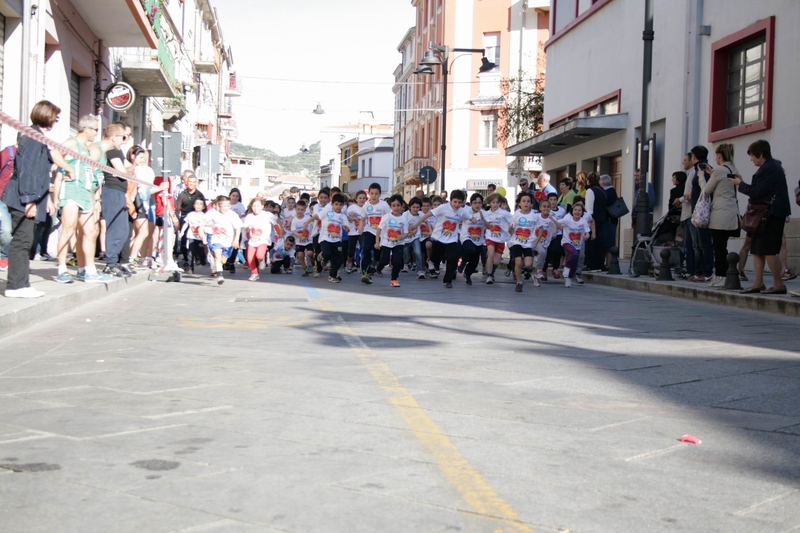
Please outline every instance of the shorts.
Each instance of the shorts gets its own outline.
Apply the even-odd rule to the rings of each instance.
[[[77,206],[81,214],[87,214],[92,212],[92,207],[91,202],[88,208],[83,204],[77,200],[73,199],[64,199],[59,201],[59,207],[62,208],[69,204],[73,204]]]
[[[519,256],[524,258],[529,257],[533,257],[533,250],[530,248],[526,248],[519,245],[513,245],[510,249],[510,255],[512,260]]]
[[[224,258],[228,258],[232,256],[234,251],[233,246],[225,247],[218,243],[214,243],[209,245],[209,249],[213,254],[217,250],[221,250],[222,255]]]
[[[504,253],[505,249],[505,243],[498,243],[487,238],[486,243],[486,247],[493,246],[495,250],[495,253],[502,254]]]
[[[313,251],[313,245],[309,244],[310,245],[296,245],[295,247],[296,253],[300,253],[311,252]]]

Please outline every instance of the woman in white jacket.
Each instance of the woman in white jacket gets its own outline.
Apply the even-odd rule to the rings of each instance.
[[[728,267],[727,259],[728,251],[727,247],[728,239],[732,237],[737,238],[740,233],[739,210],[736,189],[732,182],[727,179],[730,175],[739,174],[733,163],[734,149],[733,144],[721,144],[715,150],[716,166],[711,173],[710,177],[703,190],[705,194],[712,198],[709,227],[711,231],[714,254],[715,271],[713,280],[708,284],[712,287],[723,287]]]

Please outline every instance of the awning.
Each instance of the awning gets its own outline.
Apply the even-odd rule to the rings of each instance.
[[[511,156],[540,155],[545,156],[554,154],[566,149],[572,148],[584,143],[627,129],[628,125],[628,116],[626,112],[618,114],[589,117],[581,117],[570,120],[563,124],[548,130],[532,138],[507,148],[506,155]]]

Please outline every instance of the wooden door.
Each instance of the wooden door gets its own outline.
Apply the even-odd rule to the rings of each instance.
[[[621,182],[622,178],[622,155],[610,158],[609,163],[609,175],[612,181],[612,184],[619,196],[622,196]],[[621,226],[618,222],[617,227],[616,242],[618,248],[620,244]]]

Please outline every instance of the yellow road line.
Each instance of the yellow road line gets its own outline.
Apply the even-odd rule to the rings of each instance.
[[[336,329],[355,352],[359,360],[365,365],[372,376],[388,396],[390,402],[401,416],[412,432],[433,458],[436,465],[451,485],[456,489],[463,499],[475,512],[488,518],[497,520],[502,523],[494,533],[534,533],[530,527],[519,520],[517,512],[494,491],[487,481],[472,465],[421,407],[416,400],[401,383],[389,367],[378,358],[377,354],[364,343],[339,314],[331,314],[330,318]],[[335,307],[326,299],[315,299],[322,310],[331,313],[335,313]]]

